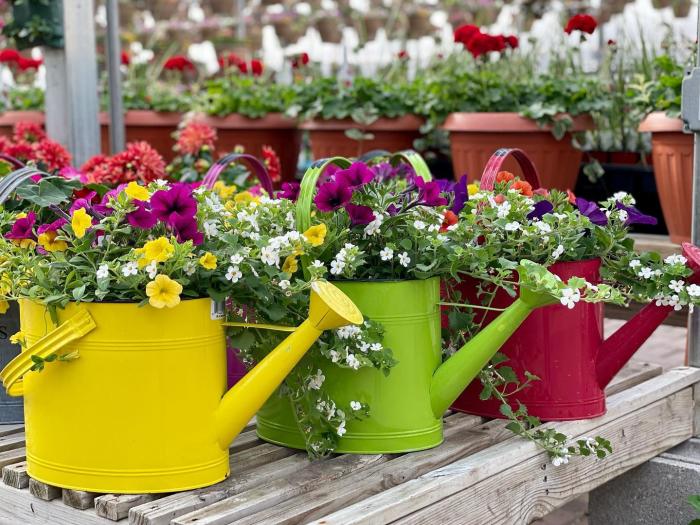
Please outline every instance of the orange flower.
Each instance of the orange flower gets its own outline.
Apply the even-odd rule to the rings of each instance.
[[[496,178],[496,182],[499,183],[509,182],[515,179],[515,176],[510,172],[506,171],[502,171],[498,173]]]
[[[445,213],[443,222],[440,229],[440,232],[446,232],[450,226],[457,224],[458,218],[456,214],[450,210],[447,210]]]
[[[533,196],[533,190],[531,185],[527,181],[517,180],[511,185],[511,188],[518,191],[525,196],[529,197]]]
[[[572,204],[575,204],[576,200],[576,197],[574,193],[569,189],[566,190],[566,191],[568,199],[568,202]]]
[[[499,194],[494,197],[494,203],[495,201],[498,205],[499,204],[503,203],[506,199],[504,195],[500,194]]]

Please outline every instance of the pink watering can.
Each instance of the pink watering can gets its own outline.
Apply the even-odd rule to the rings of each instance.
[[[586,303],[581,301],[572,309],[559,305],[546,306],[534,311],[499,350],[509,358],[504,364],[512,368],[522,381],[525,370],[541,378],[512,397],[527,405],[528,413],[545,421],[568,420],[594,418],[606,412],[604,388],[674,309],[670,306],[658,306],[651,302],[606,340],[603,335],[603,304]],[[521,166],[524,178],[535,188],[540,187],[536,169],[522,150],[501,149],[492,156],[481,179],[481,189],[490,190],[505,158],[511,154]],[[478,379],[471,383],[452,406],[454,410],[490,417],[501,417],[498,400],[480,401],[481,383]],[[548,270],[565,280],[574,276],[581,277],[594,284],[600,282],[600,259],[555,263]],[[688,265],[695,273],[689,278],[690,282],[700,282],[700,249],[686,242],[682,247]],[[466,303],[479,304],[476,279],[467,279],[456,285]],[[501,309],[509,306],[514,300],[501,288],[496,293],[490,306]],[[498,312],[477,311],[475,321],[488,325]],[[515,399],[510,399],[515,409],[517,404]]]

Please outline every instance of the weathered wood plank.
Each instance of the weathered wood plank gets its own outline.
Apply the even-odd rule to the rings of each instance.
[[[20,433],[24,431],[24,424],[5,424],[0,426],[0,437],[3,436]]]
[[[93,509],[81,511],[64,505],[60,500],[50,501],[45,501],[30,496],[27,490],[18,490],[0,483],[0,523],[15,525],[45,525],[49,524],[74,525],[109,525],[113,523],[97,516]]]
[[[14,488],[21,489],[27,488],[29,484],[29,477],[27,471],[27,465],[26,461],[20,461],[22,462],[7,465],[2,468],[2,480],[4,484]]]
[[[416,525],[428,523],[487,523],[491,525],[509,525],[513,523],[529,523],[543,516],[577,496],[586,493],[688,438],[692,433],[692,392],[689,388],[595,429],[595,433],[613,441],[618,449],[602,461],[589,458],[573,458],[567,466],[553,467],[544,452],[495,476],[491,477],[396,522],[405,525]]]
[[[70,507],[82,510],[94,507],[94,500],[98,495],[97,493],[77,490],[62,489],[62,499],[63,503]]]
[[[62,489],[39,481],[32,478],[29,479],[29,492],[35,497],[45,501],[50,501],[62,497]]]
[[[631,360],[613,379],[605,390],[606,396],[611,396],[628,389],[654,377],[661,375],[663,372],[663,366],[642,361]]]
[[[22,447],[22,448],[13,449],[2,452],[0,452],[0,468],[4,467],[8,465],[21,462],[26,459],[26,448]]]
[[[139,505],[153,501],[160,496],[157,494],[135,494],[131,495],[123,494],[106,494],[95,498],[94,502],[97,515],[114,521],[118,521],[127,517],[131,508]]]
[[[695,403],[694,410],[694,436],[700,437],[700,384],[696,384],[693,388],[693,395]]]
[[[231,453],[241,452],[242,451],[264,443],[263,441],[258,438],[254,428],[248,428],[236,438],[232,444],[229,449]]]
[[[283,447],[278,446],[267,443],[264,443],[245,450],[236,455],[232,455],[233,460],[231,466],[232,471],[241,472],[247,471],[268,463],[272,463],[281,459],[294,455],[297,451]]]
[[[0,452],[18,448],[24,447],[25,443],[25,435],[23,431],[18,433],[14,433],[0,437]]]
[[[393,488],[318,520],[317,524],[341,524],[384,522],[399,519],[411,512],[415,512],[487,478],[511,468],[539,454],[538,448],[528,441],[513,437],[478,453],[470,455],[447,466]],[[608,414],[593,420],[583,420],[550,424],[568,435],[579,436],[685,389],[700,381],[700,369],[680,367],[608,398]]]

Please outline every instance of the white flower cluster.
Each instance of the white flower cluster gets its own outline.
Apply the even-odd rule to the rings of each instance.
[[[319,390],[323,384],[325,380],[325,376],[319,368],[316,373],[308,378],[308,387],[314,390]]]
[[[341,275],[345,271],[347,266],[352,267],[359,252],[358,247],[350,243],[346,243],[342,249],[337,253],[333,261],[331,261],[331,266],[330,273],[334,275]]]
[[[266,246],[262,247],[260,254],[260,258],[262,262],[270,266],[279,267],[281,252],[284,250],[288,251],[292,250],[295,246],[300,244],[302,240],[302,236],[297,230],[291,230],[283,235],[272,237],[269,239]]]
[[[363,364],[357,356],[359,354],[366,354],[370,352],[376,352],[384,350],[382,343],[369,343],[363,339],[361,327],[353,325],[338,328],[335,332],[338,338],[344,341],[344,345],[340,351],[336,350],[330,350],[329,357],[333,363],[344,364],[355,370],[359,369]]]

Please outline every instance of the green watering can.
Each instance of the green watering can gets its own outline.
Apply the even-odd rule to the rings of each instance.
[[[469,342],[443,362],[441,344],[440,279],[436,277],[423,280],[367,281],[333,281],[353,301],[365,317],[381,323],[385,329],[383,345],[391,349],[397,362],[387,377],[377,369],[363,368],[358,370],[342,369],[319,355],[314,364],[325,375],[324,388],[335,402],[346,406],[352,401],[367,403],[370,408],[369,418],[347,422],[345,435],[340,439],[337,452],[362,454],[399,453],[432,448],[443,441],[443,414],[525,319],[533,309],[555,302],[549,295],[534,293],[522,288],[519,298]],[[257,434],[265,441],[294,448],[305,449],[305,442],[296,422],[291,401],[286,397],[273,395],[257,414]],[[310,226],[310,207],[317,179],[330,163],[345,169],[351,162],[340,157],[317,162],[305,173],[297,208],[297,226],[301,232]],[[406,161],[418,162],[412,154],[406,154]]]

